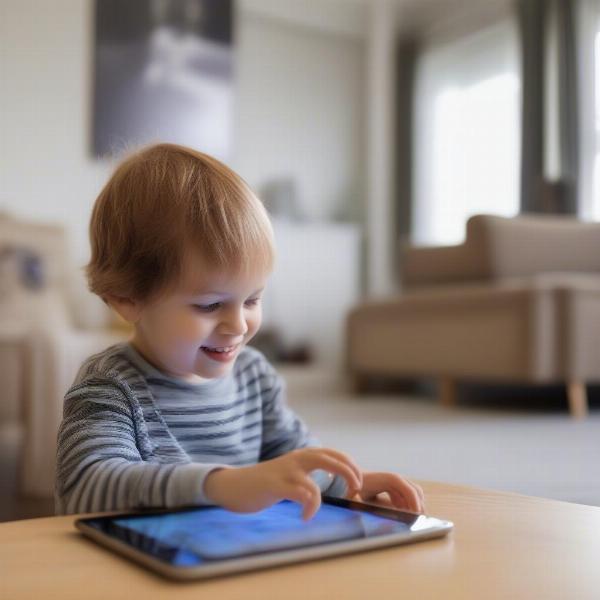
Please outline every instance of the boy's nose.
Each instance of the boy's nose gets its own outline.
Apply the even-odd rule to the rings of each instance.
[[[227,335],[244,336],[248,331],[248,326],[242,310],[231,310],[224,314],[224,318],[220,324],[220,332]]]

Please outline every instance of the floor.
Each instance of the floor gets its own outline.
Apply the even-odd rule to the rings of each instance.
[[[492,389],[488,386],[461,386],[459,404],[451,410],[438,406],[433,387],[419,393],[388,390],[357,396],[340,386],[328,386],[326,377],[304,377],[300,371],[290,370],[287,374],[290,404],[307,422],[324,445],[339,448],[353,455],[364,469],[394,471],[415,478],[466,484],[591,505],[600,505],[600,387],[590,389],[590,415],[586,420],[576,421],[569,416],[564,388],[560,386],[519,388],[509,386]]]
[[[344,450],[352,455],[364,469],[396,471],[410,477],[460,483],[600,506],[600,389],[591,389],[591,413],[586,421],[576,422],[568,415],[564,389],[557,387],[520,389],[512,388],[462,387],[459,405],[452,409],[443,409],[434,401],[435,389],[426,386],[419,391],[403,392],[396,386],[388,386],[362,396],[354,395],[342,381],[323,370],[303,367],[287,367],[280,370],[287,381],[289,404],[308,424],[324,445]],[[28,499],[18,497],[18,465],[21,435],[16,426],[0,427],[0,521],[35,517],[53,514],[52,498]]]

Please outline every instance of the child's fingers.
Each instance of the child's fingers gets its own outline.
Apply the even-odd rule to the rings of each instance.
[[[407,479],[403,479],[403,482],[413,488],[417,494],[419,499],[419,510],[420,512],[424,511],[425,507],[424,497],[424,493],[421,487],[417,484]]]
[[[345,463],[352,469],[356,476],[360,484],[358,489],[362,488],[363,482],[363,477],[362,470],[349,455],[340,451],[332,449],[326,448],[322,448],[321,451],[322,452]]]
[[[305,482],[290,486],[283,495],[284,499],[290,500],[299,504],[302,506],[303,519],[306,520],[314,516],[320,505],[320,493],[317,503],[314,492]]]
[[[389,494],[391,500],[394,507],[401,510],[406,510],[411,511],[411,509],[407,502],[405,498],[401,493],[394,491],[390,491]],[[415,510],[411,512],[416,512]]]
[[[304,520],[308,520],[314,516],[320,507],[321,503],[321,491],[315,482],[309,476],[305,476],[297,480],[283,489],[280,497],[296,502],[302,506],[302,514]]]
[[[408,480],[402,478],[402,482],[405,490],[411,490],[412,492],[410,500],[405,493],[402,494],[409,502],[411,506],[410,510],[414,512],[420,513],[424,513],[424,498],[419,486]],[[414,501],[416,497],[416,505]]]
[[[302,468],[306,473],[320,469],[339,475],[347,481],[349,488],[359,490],[362,486],[362,477],[358,476],[352,467],[342,460],[336,458],[320,449],[310,449],[298,455]]]
[[[309,478],[307,478],[305,482],[301,484],[303,501],[299,502],[303,505],[303,519],[307,521],[314,517],[321,505],[321,491],[314,481]]]
[[[388,491],[396,504],[399,495],[403,500],[403,504],[406,509],[413,512],[420,512],[421,508],[421,498],[418,492],[409,481],[393,473],[370,473],[370,483],[378,491]]]
[[[321,491],[318,485],[310,478],[308,483],[310,488],[312,488],[312,503],[310,507],[306,509],[304,515],[304,519],[307,520],[313,518],[320,508],[321,504]]]
[[[304,506],[310,499],[310,492],[304,484],[299,483],[289,486],[281,495],[282,499],[289,500],[295,502]]]
[[[420,512],[424,512],[426,511],[423,488],[417,484],[411,481],[407,482],[409,483],[414,487],[418,494],[421,502]]]
[[[390,491],[389,494],[393,504],[397,508],[421,514],[425,514],[425,507],[424,503],[420,500],[418,507],[411,506],[409,501],[407,501],[406,496],[396,491]]]

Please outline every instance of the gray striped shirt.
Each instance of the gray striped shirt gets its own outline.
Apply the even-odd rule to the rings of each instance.
[[[63,514],[149,507],[172,507],[208,504],[203,488],[205,477],[217,467],[248,465],[274,458],[294,449],[319,445],[306,426],[285,404],[284,382],[261,353],[249,347],[242,349],[229,376],[198,384],[192,384],[167,376],[153,367],[129,343],[115,345],[87,359],[65,397],[63,417],[58,436],[56,487],[56,513]],[[322,491],[330,495],[344,496],[347,488],[342,477],[333,479],[320,470],[312,474]]]

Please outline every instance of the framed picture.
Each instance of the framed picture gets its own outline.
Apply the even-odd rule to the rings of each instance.
[[[93,151],[96,156],[111,155],[141,144],[164,141],[187,145],[225,160],[230,154],[232,120],[233,84],[233,0],[95,0],[95,28],[93,132]]]

